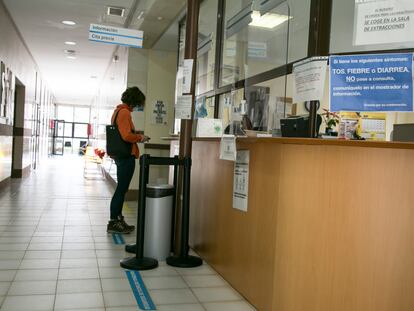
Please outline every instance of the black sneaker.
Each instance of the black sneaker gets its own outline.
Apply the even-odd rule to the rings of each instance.
[[[107,226],[107,233],[113,233],[128,234],[135,230],[128,227],[126,227],[122,221],[118,220],[110,220]]]
[[[118,220],[127,228],[131,229],[131,231],[135,230],[135,226],[133,225],[129,225],[125,222],[124,217],[125,216],[119,216]]]

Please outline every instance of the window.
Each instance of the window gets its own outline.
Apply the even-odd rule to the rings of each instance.
[[[307,57],[310,5],[310,0],[291,0],[287,1],[273,0],[227,0],[225,8],[222,55],[221,76],[221,85],[224,86],[284,65],[288,62],[292,62]]]
[[[74,107],[74,122],[89,123],[90,109],[89,107]]]
[[[73,112],[73,106],[65,106],[59,105],[58,108],[57,118],[60,120],[63,120],[67,122],[72,122],[74,121],[73,118],[74,117]]]
[[[414,40],[412,34],[412,29],[404,22],[390,22],[384,25],[386,19],[391,20],[393,16],[397,19],[412,19],[414,18],[414,1],[408,1],[372,0],[371,1],[351,0],[346,1],[342,0],[333,0],[331,28],[330,53],[342,53],[386,50],[414,48]],[[380,9],[383,12],[379,13]]]
[[[214,89],[214,81],[215,53],[217,17],[218,0],[206,0],[202,2],[200,9],[198,36],[197,68],[196,95],[202,94],[206,92]]]
[[[74,134],[73,136],[77,138],[88,138],[87,129],[88,129],[88,125],[86,124],[79,124],[75,123],[74,126]]]
[[[72,137],[73,125],[73,123],[65,123],[64,126],[64,136],[67,137]]]
[[[58,105],[57,108],[57,119],[66,121],[67,122],[73,122],[88,123],[90,122],[89,117],[90,119],[90,108],[88,107],[71,106],[63,105]]]

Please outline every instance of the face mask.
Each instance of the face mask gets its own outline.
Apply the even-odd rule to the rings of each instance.
[[[138,112],[136,111],[142,111],[141,107],[140,106],[136,106],[134,107],[133,107],[132,111]]]

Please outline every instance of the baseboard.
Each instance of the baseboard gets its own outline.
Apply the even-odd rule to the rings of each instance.
[[[4,190],[5,188],[9,187],[11,179],[12,178],[8,177],[6,178],[1,181],[0,182],[0,191]]]
[[[23,173],[22,169],[12,169],[11,178],[22,178],[23,174]]]
[[[22,169],[12,169],[11,179],[12,178],[21,178],[29,176],[31,171],[31,167],[30,165]]]

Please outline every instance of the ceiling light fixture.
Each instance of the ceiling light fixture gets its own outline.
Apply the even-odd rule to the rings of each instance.
[[[64,42],[66,45],[76,45],[77,43],[73,41],[68,41]]]
[[[141,11],[137,17],[137,19],[142,19],[144,16],[144,11]]]
[[[68,20],[64,20],[63,22],[62,20],[62,24],[71,26],[76,25],[76,22]]]
[[[282,24],[292,17],[290,17],[286,15],[284,15],[272,13],[267,13],[263,15],[258,11],[253,11],[251,15],[252,20],[249,24],[250,26],[263,28],[272,29]]]

